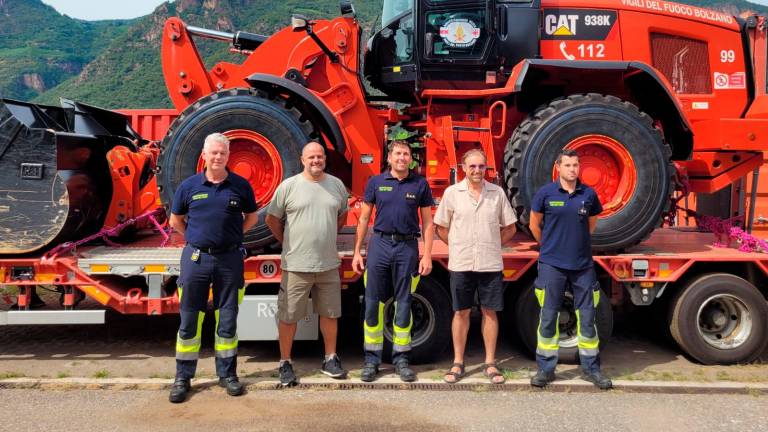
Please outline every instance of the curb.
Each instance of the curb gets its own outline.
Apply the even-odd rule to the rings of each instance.
[[[532,388],[527,379],[508,380],[505,384],[489,384],[486,379],[474,378],[466,378],[457,384],[423,380],[412,383],[404,383],[394,377],[383,377],[372,383],[363,382],[358,378],[343,380],[335,380],[327,378],[305,378],[293,389],[306,390],[399,390],[440,391],[470,391],[475,392],[504,391],[596,393],[601,392],[590,383],[577,379],[556,381],[543,389]],[[115,390],[119,391],[142,390],[169,390],[172,383],[169,379],[146,379],[116,378],[102,379],[80,378],[44,379],[26,378],[0,379],[0,389],[27,389],[64,391],[79,390]],[[729,394],[768,395],[768,383],[718,382],[677,382],[616,380],[614,384],[614,392],[668,394]],[[241,380],[250,391],[282,390],[279,381],[273,378],[245,378]],[[218,379],[202,378],[193,380],[193,389],[202,390],[217,387]]]

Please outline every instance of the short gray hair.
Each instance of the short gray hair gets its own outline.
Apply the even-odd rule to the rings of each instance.
[[[225,145],[228,149],[230,142],[228,137],[221,133],[212,133],[205,138],[203,148],[204,150],[208,148],[210,142],[218,142]]]

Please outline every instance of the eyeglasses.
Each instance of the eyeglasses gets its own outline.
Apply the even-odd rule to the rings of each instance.
[[[470,170],[484,170],[486,169],[486,165],[485,164],[481,164],[479,165],[464,165]]]

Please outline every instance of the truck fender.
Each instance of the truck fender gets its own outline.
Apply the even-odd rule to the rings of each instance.
[[[583,61],[526,59],[515,67],[510,82],[515,93],[525,93],[527,89],[535,89],[538,82],[545,79],[573,77],[574,73],[588,71],[596,76],[604,75],[605,79],[593,79],[607,87],[613,87],[615,80],[620,79],[639,108],[661,122],[666,140],[672,145],[674,160],[684,160],[688,158],[693,148],[693,134],[689,123],[678,100],[672,92],[672,86],[660,72],[646,63],[633,61]],[[588,91],[600,92],[599,87]]]
[[[272,75],[259,73],[255,73],[244,79],[252,87],[272,93],[286,93],[293,97],[305,102],[304,108],[310,111],[303,113],[311,118],[312,123],[315,123],[326,135],[330,139],[335,150],[342,155],[345,155],[346,149],[346,143],[341,129],[334,115],[322,101],[309,90],[296,82],[280,77]]]

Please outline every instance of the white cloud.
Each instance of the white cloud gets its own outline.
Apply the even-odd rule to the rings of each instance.
[[[116,19],[127,19],[134,18],[150,14],[156,7],[165,2],[164,0],[81,0],[74,1],[70,0],[42,0],[42,2],[53,7],[59,12],[74,18],[89,20]]]

